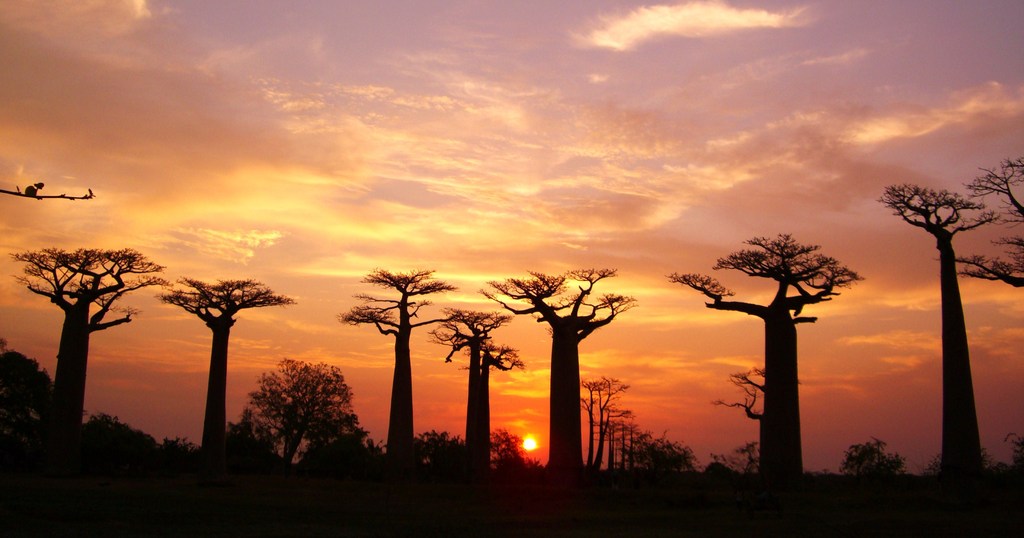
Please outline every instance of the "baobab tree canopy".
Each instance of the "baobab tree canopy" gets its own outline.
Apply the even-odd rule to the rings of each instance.
[[[1018,191],[1024,186],[1024,157],[1014,160],[1004,160],[998,168],[983,169],[983,173],[966,186],[974,198],[997,197],[1001,203],[1000,220],[1014,227],[1024,223],[1024,203],[1021,198],[1024,194]],[[1024,235],[1006,236],[995,242],[1007,247],[1008,261],[999,258],[993,259],[978,254],[957,259],[964,266],[961,273],[969,276],[989,280],[998,280],[1016,287],[1024,287]]]

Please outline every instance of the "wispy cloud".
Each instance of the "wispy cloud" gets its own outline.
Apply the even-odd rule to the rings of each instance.
[[[624,15],[601,17],[599,25],[578,40],[585,46],[608,48],[621,51],[632,49],[649,40],[669,36],[704,37],[757,28],[780,28],[806,25],[806,20],[801,16],[804,10],[799,8],[784,12],[772,12],[762,9],[745,9],[732,7],[723,2],[713,0],[672,5],[657,5],[640,7]]]

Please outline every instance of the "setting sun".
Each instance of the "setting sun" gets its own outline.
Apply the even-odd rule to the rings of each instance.
[[[532,436],[528,436],[524,438],[522,446],[523,446],[524,450],[529,451],[533,451],[537,449],[538,445],[536,439]]]

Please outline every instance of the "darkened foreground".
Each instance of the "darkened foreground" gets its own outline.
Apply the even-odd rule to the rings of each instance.
[[[652,536],[1013,536],[1024,526],[1024,492],[1019,484],[995,484],[988,489],[988,500],[970,508],[944,501],[932,480],[913,477],[884,484],[865,484],[833,477],[811,477],[801,492],[789,493],[780,499],[781,511],[740,509],[733,489],[695,476],[691,482],[671,488],[590,488],[579,490],[555,489],[538,486],[401,485],[316,479],[257,476],[235,477],[231,486],[197,487],[195,477],[119,479],[98,478],[48,479],[25,475],[0,475],[0,536],[129,536],[133,535],[368,536]]]

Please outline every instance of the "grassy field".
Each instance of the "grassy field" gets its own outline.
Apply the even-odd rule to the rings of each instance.
[[[803,491],[782,496],[782,512],[748,512],[737,509],[732,490],[700,483],[672,488],[563,490],[536,486],[478,486],[417,484],[400,486],[316,479],[247,476],[234,478],[229,486],[199,487],[193,478],[103,478],[47,479],[26,475],[0,475],[0,536],[485,536],[489,537],[702,536],[1015,536],[1024,528],[1024,496],[1018,487],[989,488],[984,502],[969,508],[945,501],[932,487],[808,485]]]

